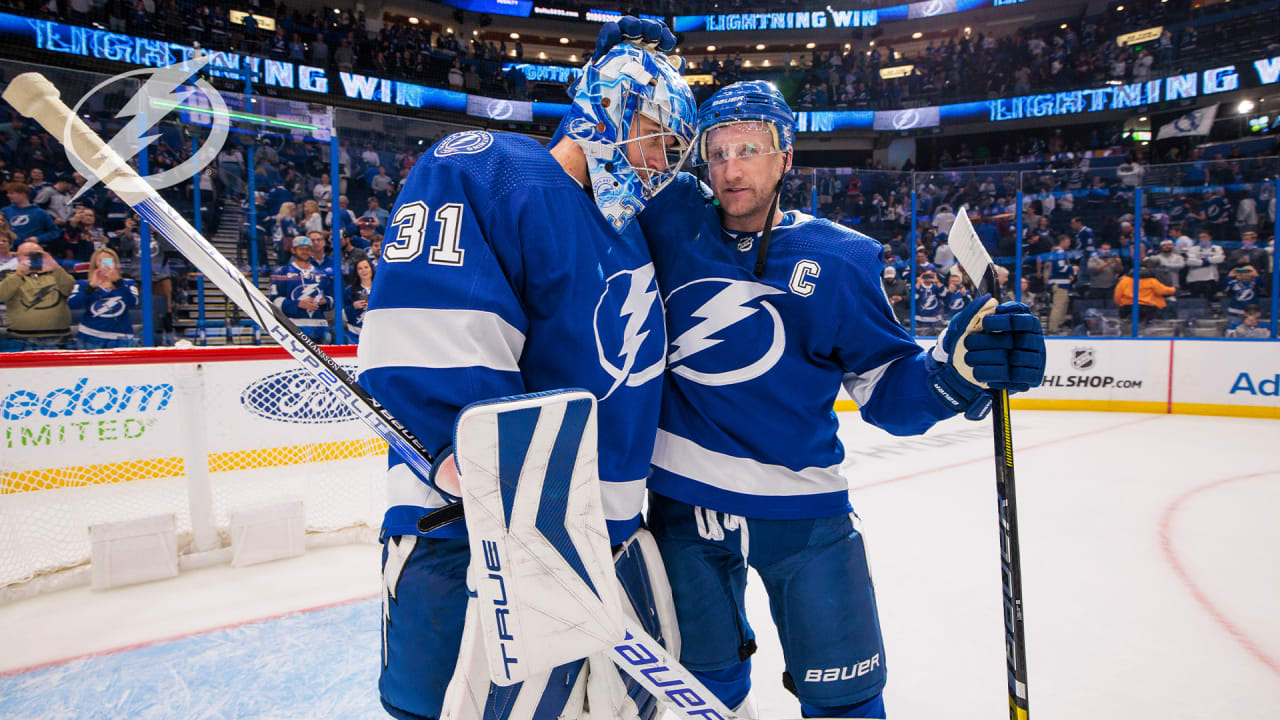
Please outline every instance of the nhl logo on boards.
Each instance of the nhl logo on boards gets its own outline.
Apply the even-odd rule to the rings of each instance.
[[[437,144],[433,152],[436,157],[444,157],[459,154],[475,154],[483,151],[492,145],[493,139],[492,135],[486,131],[472,130],[458,133],[449,136]]]
[[[1095,364],[1095,350],[1091,347],[1077,347],[1072,349],[1071,363],[1072,367],[1079,370],[1085,370],[1092,369]]]

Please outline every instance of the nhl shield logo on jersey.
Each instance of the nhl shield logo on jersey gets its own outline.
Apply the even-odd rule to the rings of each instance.
[[[1077,347],[1072,350],[1071,364],[1073,368],[1080,370],[1092,369],[1095,364],[1095,350],[1091,347]]]
[[[617,272],[606,281],[606,288],[596,305],[594,319],[595,337],[599,363],[612,380],[611,386],[598,398],[603,401],[621,386],[638,387],[660,376],[665,368],[665,327],[653,264],[648,264],[636,269]]]
[[[699,384],[717,386],[746,382],[761,376],[774,367],[783,354],[786,338],[784,325],[777,309],[765,298],[785,292],[754,281],[707,278],[693,281],[676,289],[665,299],[672,337],[668,361],[672,372]]]
[[[492,145],[493,137],[489,132],[477,130],[470,130],[450,135],[438,143],[433,150],[434,155],[441,158],[452,155],[463,154],[475,154],[483,151]]]

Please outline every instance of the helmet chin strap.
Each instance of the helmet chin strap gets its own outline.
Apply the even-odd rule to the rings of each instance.
[[[778,208],[785,172],[775,187],[773,196],[758,246],[754,274],[759,278],[763,277],[765,267],[767,252],[773,225],[773,220]]]

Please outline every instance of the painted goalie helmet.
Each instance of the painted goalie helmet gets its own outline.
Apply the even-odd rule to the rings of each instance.
[[[586,66],[582,75],[568,91],[573,101],[559,129],[584,150],[594,200],[614,227],[620,232],[645,204],[673,179],[691,151],[695,134],[696,103],[686,82],[665,55],[624,42],[613,47],[602,57]],[[635,143],[631,156],[640,158],[643,166],[633,167],[627,156],[627,145]],[[653,124],[642,122],[641,117],[649,119]]]
[[[764,81],[745,81],[732,84],[718,90],[700,107],[697,117],[697,139],[693,161],[695,165],[705,165],[721,158],[712,157],[708,142],[708,132],[719,126],[731,124],[754,124],[771,132],[775,142],[775,149],[758,148],[754,151],[766,154],[788,152],[792,149],[795,131],[794,115],[781,92],[771,83]],[[740,148],[744,152],[751,150],[747,148]]]

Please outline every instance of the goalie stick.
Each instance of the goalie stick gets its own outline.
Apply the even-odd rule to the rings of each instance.
[[[1010,420],[1009,395],[1008,390],[992,390],[996,470],[1001,540],[1001,568],[1002,572],[1010,719],[1028,720],[1024,626],[1019,540],[1016,505],[1013,449]],[[988,293],[999,302],[999,281],[995,265],[976,234],[963,206],[956,216],[948,241],[959,265],[978,285],[978,293]]]
[[[284,348],[397,452],[423,477],[429,477],[432,457],[417,439],[263,295],[261,291],[247,282],[241,272],[202,236],[61,100],[58,89],[38,72],[16,76],[5,89],[2,98],[24,115],[35,120],[50,134],[67,144],[66,151],[78,157],[98,175],[98,179],[163,235],[234,303],[251,317]]]
[[[298,328],[227,260],[61,100],[60,91],[41,74],[32,72],[14,77],[1,96],[19,112],[37,122],[98,174],[98,179],[170,241],[193,264],[270,335],[396,451],[421,477],[429,477],[433,457],[415,437]],[[625,636],[607,650],[614,663],[685,720],[732,720],[736,717],[682,665],[630,619],[625,620]],[[439,512],[458,511],[452,504]]]

